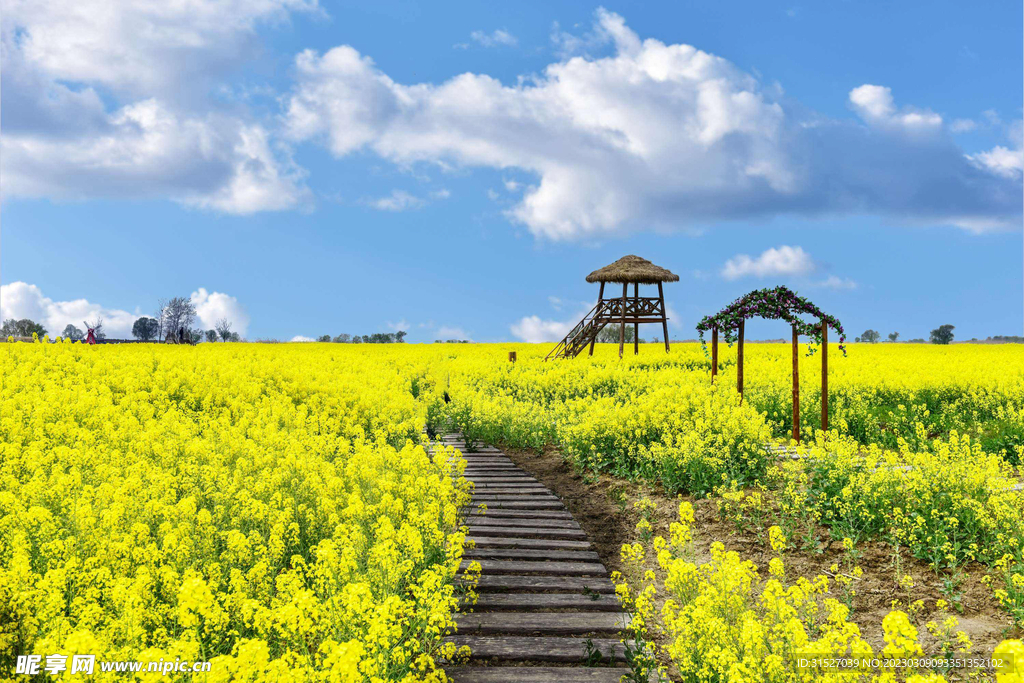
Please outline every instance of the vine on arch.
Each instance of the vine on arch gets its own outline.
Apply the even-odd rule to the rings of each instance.
[[[737,331],[741,320],[755,317],[784,320],[794,326],[799,334],[810,337],[808,355],[813,355],[822,341],[821,321],[823,321],[839,335],[838,347],[846,356],[845,333],[839,319],[825,313],[813,303],[784,286],[753,291],[736,300],[714,315],[705,316],[697,326],[700,341],[706,355],[707,351],[704,333],[717,327],[724,335],[724,339],[730,346],[737,341]],[[816,320],[810,323],[801,320],[800,315],[813,316]]]

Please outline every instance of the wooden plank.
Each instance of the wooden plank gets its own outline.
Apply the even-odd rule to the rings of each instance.
[[[548,667],[531,666],[509,667],[489,666],[483,667],[459,666],[446,669],[447,677],[454,683],[620,683],[621,678],[631,673],[628,668],[616,667]]]
[[[529,482],[524,483],[506,482],[493,483],[487,482],[474,482],[477,490],[481,490],[508,489],[518,491],[540,490],[549,491],[549,489],[542,484]]]
[[[494,501],[488,502],[483,500],[474,502],[474,505],[485,505],[489,508],[528,509],[541,510],[546,509],[557,510],[565,508],[559,500],[555,499],[552,501]]]
[[[622,631],[629,624],[629,617],[625,613],[601,612],[540,612],[520,613],[514,612],[492,613],[486,612],[456,615],[457,633],[465,635],[511,634],[518,635],[578,635],[599,634],[614,635]]]
[[[523,471],[514,465],[471,465],[465,468],[464,475],[481,474],[490,474],[495,476],[502,475],[506,476],[510,473],[518,473]]]
[[[467,522],[470,526],[477,527],[482,526],[501,527],[544,528],[579,529],[578,523],[571,519],[550,519],[490,518],[485,514],[468,520]]]
[[[577,592],[573,593],[478,593],[476,604],[466,608],[477,612],[486,611],[502,611],[511,610],[528,611],[538,609],[579,609],[589,611],[622,611],[618,596],[611,594],[592,592],[587,594]]]
[[[495,489],[502,490],[509,490],[515,493],[526,493],[540,491],[551,494],[550,489],[540,483],[527,482],[521,483],[499,482],[500,483],[484,482],[478,482],[474,481],[477,490],[481,492],[496,493]]]
[[[469,535],[466,540],[475,543],[476,548],[521,548],[544,549],[564,549],[589,550],[593,548],[592,544],[588,541],[526,538],[520,537],[494,537]]]
[[[600,557],[595,551],[518,549],[514,548],[491,548],[489,549],[469,549],[464,551],[463,557],[469,559],[495,559],[540,560],[589,561],[600,562]]]
[[[595,577],[528,575],[508,575],[480,575],[477,587],[477,592],[505,592],[516,591],[531,592],[548,591],[589,593],[614,594],[615,590],[614,585],[609,578]]]
[[[490,518],[520,518],[543,519],[573,519],[572,514],[565,510],[514,510],[498,508],[496,509],[490,509],[484,512],[478,510],[474,510],[470,513],[470,517],[483,516]]]
[[[523,483],[540,484],[535,478],[525,474],[514,474],[512,475],[498,474],[496,475],[479,475],[471,478],[474,482],[481,483]]]
[[[483,659],[494,658],[509,661],[579,662],[586,660],[587,654],[586,639],[574,638],[515,636],[489,636],[455,635],[448,639],[458,647],[465,645],[471,649],[473,659]],[[592,645],[607,658],[616,661],[624,661],[624,647],[618,639],[591,638]]]
[[[504,501],[540,501],[553,500],[557,501],[558,497],[553,494],[546,488],[523,488],[525,489],[511,488],[494,490],[489,488],[485,488],[474,493],[473,500]]]
[[[587,539],[586,533],[580,529],[527,528],[508,526],[488,526],[469,524],[469,535],[483,537],[531,538],[568,539]]]
[[[471,562],[478,562],[481,566],[484,574],[540,574],[560,576],[602,576],[608,574],[603,564],[592,562],[542,561],[497,560],[464,560],[459,570],[464,571]]]
[[[487,491],[474,491],[471,498],[474,505],[484,503],[490,505],[498,503],[520,502],[527,503],[561,503],[560,499],[555,495],[548,493],[531,494],[527,493],[507,494],[493,494]]]

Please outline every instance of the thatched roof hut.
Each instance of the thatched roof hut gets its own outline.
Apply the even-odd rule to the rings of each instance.
[[[651,284],[657,284],[663,282],[674,282],[679,280],[679,276],[640,257],[633,255],[627,255],[604,267],[594,271],[586,277],[586,282],[603,282]]]

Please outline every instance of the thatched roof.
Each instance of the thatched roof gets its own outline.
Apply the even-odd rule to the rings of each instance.
[[[605,282],[655,284],[662,282],[673,282],[678,281],[679,277],[671,272],[635,255],[627,255],[612,263],[589,274],[586,278],[587,282]]]

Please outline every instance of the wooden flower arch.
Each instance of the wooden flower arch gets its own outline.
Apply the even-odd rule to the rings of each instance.
[[[830,326],[839,336],[839,350],[846,356],[845,333],[838,319],[825,313],[812,303],[784,286],[753,291],[738,299],[712,316],[705,316],[697,326],[701,343],[706,352],[705,332],[710,330],[712,334],[712,382],[717,374],[719,331],[724,332],[726,342],[730,345],[738,341],[737,372],[737,387],[742,399],[744,376],[743,356],[744,346],[744,323],[747,318],[757,317],[784,320],[792,326],[793,381],[793,439],[800,442],[798,345],[800,335],[809,336],[811,345],[807,355],[812,355],[816,350],[814,345],[820,345],[822,350],[822,382],[821,423],[823,431],[828,429],[828,330]],[[799,315],[812,316],[818,320],[814,323],[804,322]]]

